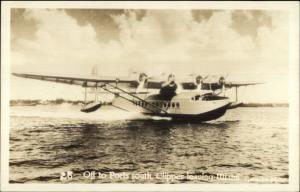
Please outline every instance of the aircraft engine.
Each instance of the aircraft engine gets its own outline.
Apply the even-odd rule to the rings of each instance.
[[[176,85],[175,80],[175,75],[171,74],[168,76],[167,83],[169,86],[175,86]]]
[[[199,75],[195,78],[195,82],[197,86],[198,85],[202,83],[203,81],[203,77]]]
[[[160,93],[164,98],[165,99],[167,100],[172,98],[172,97],[176,95],[176,91],[178,86],[177,85],[175,81],[175,75],[171,74],[168,77],[166,82],[162,84],[162,89],[161,87]]]
[[[219,79],[219,82],[218,82],[220,86],[223,86],[225,83],[225,79],[222,75]]]
[[[147,75],[144,73],[140,73],[138,77],[138,80],[137,80],[139,84],[146,81],[147,79]]]
[[[146,82],[147,82],[147,78],[148,78],[146,74],[144,73],[140,73],[138,77],[137,78],[137,83],[138,83],[137,87],[136,92],[138,92],[142,91],[144,87]]]
[[[202,87],[203,80],[204,80],[202,76],[200,75],[199,75],[195,77],[195,85],[197,86],[197,90],[200,91],[201,91]]]

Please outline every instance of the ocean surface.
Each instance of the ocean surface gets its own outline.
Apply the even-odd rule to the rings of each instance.
[[[227,111],[224,117],[214,121],[203,123],[183,123],[173,122],[169,119],[151,118],[136,114],[121,112],[108,108],[89,114],[81,113],[79,106],[63,104],[52,106],[15,106],[10,108],[10,140],[9,175],[10,183],[235,183],[288,183],[288,108],[282,107],[245,107]]]

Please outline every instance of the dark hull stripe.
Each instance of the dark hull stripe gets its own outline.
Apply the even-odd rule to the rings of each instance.
[[[219,118],[224,115],[227,109],[230,104],[228,104],[224,106],[204,113],[192,115],[178,114],[161,114],[145,113],[145,114],[153,116],[167,117],[171,117],[173,119],[171,120],[179,121],[198,122],[210,121]]]
[[[93,112],[100,108],[102,104],[98,104],[96,105],[95,105],[89,108],[85,108],[81,109],[81,112],[87,112],[85,113]]]

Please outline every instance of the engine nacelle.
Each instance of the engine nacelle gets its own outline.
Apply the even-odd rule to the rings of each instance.
[[[144,73],[140,73],[137,80],[139,82],[137,83],[145,82],[147,79],[147,75]]]
[[[138,83],[137,87],[136,92],[141,92],[143,90],[144,86],[147,81],[147,77],[148,78],[146,74],[144,73],[140,73],[138,77],[137,78],[137,83]]]
[[[219,83],[218,81],[219,85],[223,86],[225,83],[225,79],[222,75],[219,79]]]
[[[174,74],[170,74],[168,77],[167,84],[168,82],[168,85],[172,86],[176,85],[175,80],[175,75]]]
[[[172,97],[176,95],[176,91],[178,86],[177,85],[175,81],[175,76],[174,74],[170,74],[167,79],[167,80],[162,86],[160,91],[160,95],[164,97],[163,98],[167,100],[172,98]]]
[[[202,89],[202,84],[204,80],[204,79],[201,75],[197,75],[199,76],[196,76],[194,82],[196,86],[198,91],[201,91]]]
[[[195,84],[198,85],[202,83],[203,81],[203,77],[201,75],[197,75],[199,76],[196,76],[195,80]]]

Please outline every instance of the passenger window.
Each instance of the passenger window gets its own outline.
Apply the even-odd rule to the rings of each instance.
[[[172,108],[175,108],[175,103],[172,103]]]
[[[178,109],[180,105],[177,101],[176,106]]]

